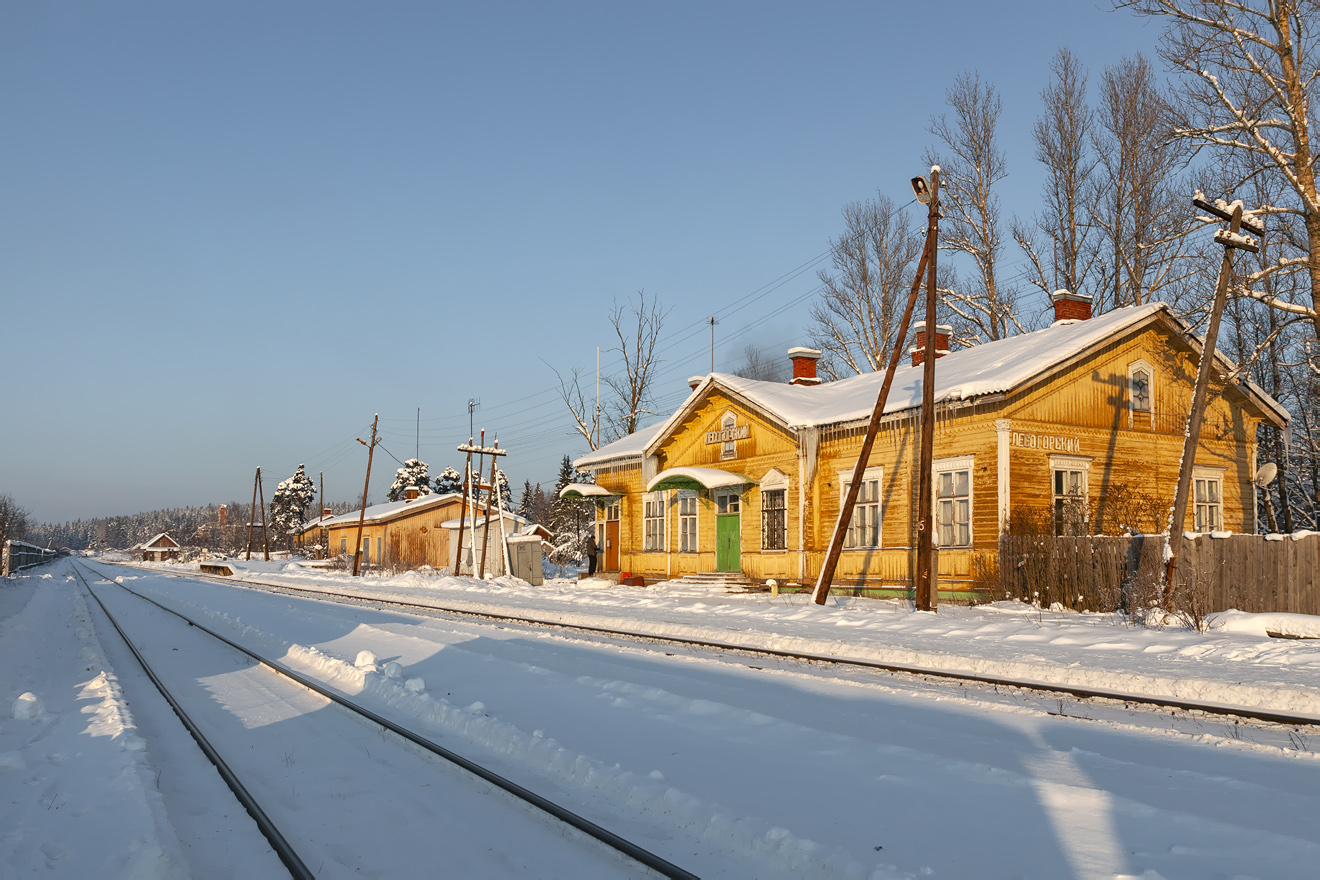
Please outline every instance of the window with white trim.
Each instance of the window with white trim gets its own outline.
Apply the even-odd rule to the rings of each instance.
[[[724,441],[722,445],[721,460],[726,460],[735,459],[737,455],[736,444],[736,440],[730,435],[730,439]],[[726,413],[723,418],[721,424],[721,428],[732,433],[736,427],[736,416],[732,413]]]
[[[679,527],[679,553],[697,553],[697,520],[698,496],[694,490],[683,489],[678,491]]]
[[[970,546],[972,542],[971,518],[972,502],[971,475],[974,457],[966,456],[934,462],[933,470],[935,503],[936,537],[940,547]]]
[[[1140,415],[1143,419],[1153,418],[1153,368],[1142,359],[1128,365],[1128,393],[1129,425],[1130,427]]]
[[[786,499],[787,489],[780,489],[763,489],[761,493],[762,531],[762,550],[787,550],[787,516]]]
[[[666,494],[663,490],[643,494],[644,546],[645,551],[665,551]]]
[[[1223,470],[1215,468],[1206,468],[1196,467],[1193,472],[1194,530],[1199,532],[1223,531]]]
[[[1050,456],[1052,499],[1052,513],[1054,534],[1060,536],[1077,536],[1089,534],[1088,482],[1090,459]]]
[[[883,467],[870,467],[865,469],[845,538],[844,548],[874,548],[881,546],[882,518],[880,491]],[[840,503],[845,499],[851,485],[853,471],[839,471]]]

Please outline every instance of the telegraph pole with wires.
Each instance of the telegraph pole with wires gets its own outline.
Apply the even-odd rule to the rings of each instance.
[[[362,534],[364,526],[367,497],[369,490],[370,474],[374,449],[380,442],[377,438],[378,413],[373,419],[371,440],[369,444],[360,438],[356,438],[358,442],[368,447],[368,460],[363,493],[361,502],[360,515],[356,538],[352,576],[359,576],[361,570],[362,552]]]
[[[935,415],[936,307],[936,277],[937,273],[940,167],[936,165],[931,167],[928,218],[928,239],[932,242],[927,263],[927,292],[925,330],[925,347],[923,367],[920,452],[918,466],[918,490],[917,554],[914,589],[916,610],[934,611],[937,604],[937,571],[935,567],[933,502],[933,440]],[[921,193],[914,180],[914,186],[920,198]]]
[[[708,319],[711,329],[711,367],[710,372],[713,374],[715,370],[715,326],[718,322],[715,316],[710,316]]]
[[[1166,536],[1164,593],[1166,605],[1176,584],[1177,550],[1184,529],[1195,459],[1213,365],[1216,358],[1218,333],[1232,269],[1232,250],[1241,249],[1254,253],[1259,252],[1258,241],[1240,231],[1244,230],[1259,237],[1264,235],[1263,223],[1251,212],[1246,212],[1240,199],[1230,204],[1221,199],[1212,204],[1198,190],[1192,200],[1194,206],[1229,224],[1228,228],[1217,230],[1213,240],[1224,248],[1214,299],[1198,365],[1196,382],[1188,418],[1179,470],[1179,478]]]
[[[938,208],[924,178],[918,177],[910,180],[919,202],[931,205],[927,235],[903,316],[898,325],[898,331],[884,379],[865,434],[859,456],[845,494],[827,553],[812,594],[813,602],[822,606],[827,599],[859,493],[863,483],[863,478],[896,371],[904,353],[907,332],[922,287],[927,266],[934,257],[938,235]],[[932,169],[932,182],[938,187],[938,167]],[[935,336],[928,330],[926,336],[928,347]],[[928,300],[934,294],[931,286],[927,285]],[[933,360],[928,348],[927,358]]]

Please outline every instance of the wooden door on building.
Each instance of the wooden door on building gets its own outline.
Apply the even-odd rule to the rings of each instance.
[[[733,492],[723,492],[715,495],[716,521],[716,570],[722,572],[741,572],[741,531],[740,496]]]
[[[620,571],[620,523],[621,503],[616,501],[605,508],[606,520],[602,545],[603,557],[602,571]]]

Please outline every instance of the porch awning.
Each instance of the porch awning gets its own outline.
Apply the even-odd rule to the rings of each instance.
[[[752,479],[742,474],[715,468],[697,467],[679,467],[662,471],[649,481],[646,491],[656,491],[666,489],[710,489],[742,486],[755,483]]]
[[[570,483],[560,490],[559,497],[564,498],[607,497],[617,497],[616,494],[601,486],[594,484]]]

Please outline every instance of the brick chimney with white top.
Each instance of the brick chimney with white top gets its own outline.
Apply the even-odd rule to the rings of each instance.
[[[405,487],[405,503],[415,501],[419,496],[419,489],[416,485]]]
[[[822,351],[803,347],[795,347],[788,350],[788,355],[792,363],[792,377],[789,384],[796,385],[818,385],[822,381],[817,375],[817,362],[822,355]]]
[[[919,366],[924,363],[926,347],[926,321],[917,321],[913,326],[915,337],[915,345],[910,350],[912,367]],[[949,353],[951,325],[937,325],[935,329],[935,355],[937,360]]]
[[[1051,295],[1055,313],[1055,322],[1068,321],[1089,320],[1092,315],[1092,295],[1074,293],[1065,289],[1055,290]]]

